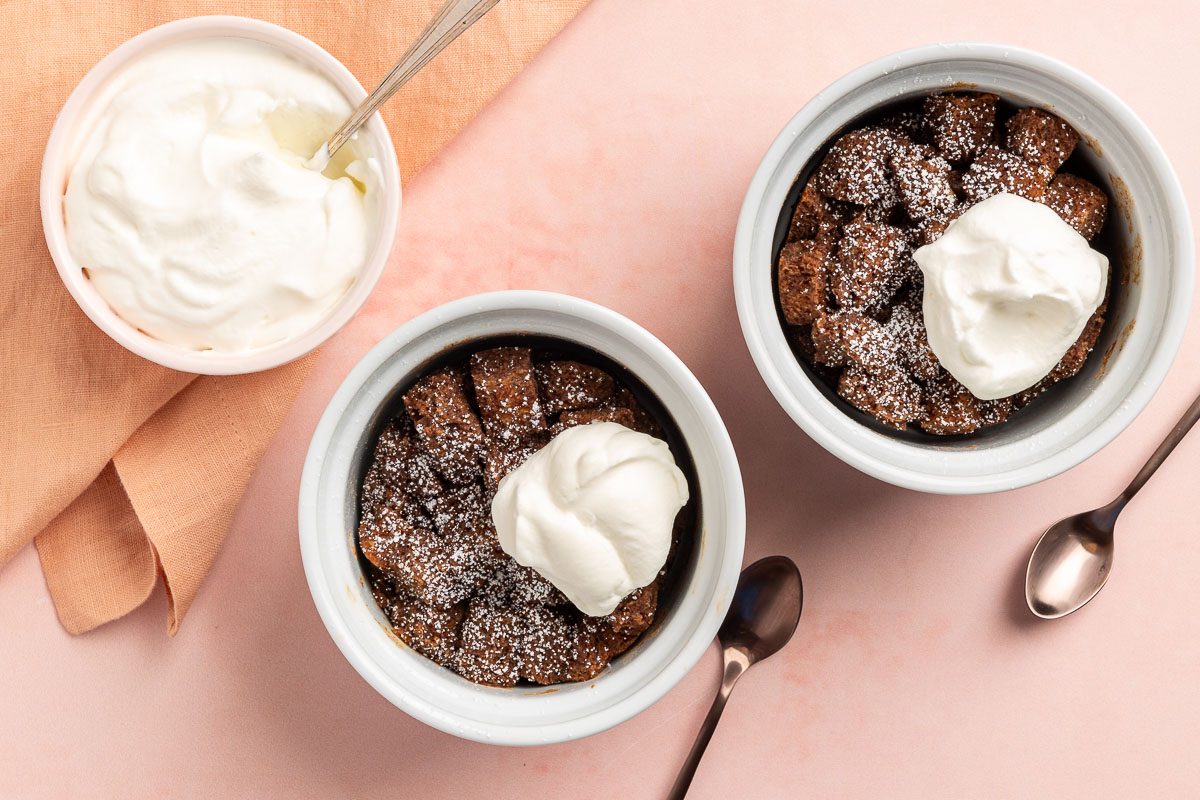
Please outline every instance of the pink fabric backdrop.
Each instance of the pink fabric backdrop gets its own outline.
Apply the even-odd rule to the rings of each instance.
[[[1021,604],[1020,573],[1029,548],[1049,520],[1110,498],[1200,388],[1200,331],[1194,323],[1166,387],[1124,436],[1082,467],[1040,486],[998,496],[948,499],[911,493],[863,477],[822,451],[790,423],[763,386],[741,341],[730,286],[730,250],[741,196],[761,153],[787,119],[816,91],[858,64],[892,50],[937,40],[990,39],[1038,48],[1085,69],[1125,98],[1159,136],[1179,171],[1194,207],[1200,207],[1200,112],[1189,81],[1200,72],[1200,13],[1191,1],[1114,3],[1080,14],[1067,0],[960,0],[947,20],[944,2],[796,2],[792,0],[597,0],[408,191],[397,254],[369,307],[327,350],[250,489],[225,549],[177,638],[167,639],[161,597],[125,620],[81,638],[69,638],[56,623],[32,550],[20,555],[0,579],[0,797],[258,797],[655,798],[663,795],[703,716],[718,679],[715,647],[673,693],[637,719],[583,742],[511,751],[468,743],[426,728],[390,706],[357,677],[326,636],[307,594],[296,543],[295,506],[299,473],[311,430],[328,397],[358,357],[385,333],[422,310],[467,293],[511,287],[555,289],[610,305],[662,337],[695,371],[725,415],[745,471],[749,512],[747,560],[779,551],[795,558],[805,575],[808,603],[794,644],[743,680],[697,776],[694,798],[1184,797],[1200,795],[1200,688],[1200,580],[1194,476],[1200,468],[1200,434],[1183,446],[1122,518],[1119,559],[1109,588],[1086,612],[1056,624],[1034,624]]]

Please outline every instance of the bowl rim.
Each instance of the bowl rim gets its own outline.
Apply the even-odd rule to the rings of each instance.
[[[886,55],[854,69],[818,93],[791,118],[767,150],[750,183],[739,216],[735,236],[732,277],[740,325],[753,360],[772,394],[797,425],[829,452],[864,473],[901,487],[938,494],[978,494],[1014,489],[1045,480],[1079,464],[1113,440],[1149,403],[1167,374],[1182,343],[1192,300],[1194,253],[1190,217],[1181,184],[1160,144],[1142,121],[1119,97],[1082,71],[1042,53],[1011,45],[983,42],[956,42],[922,45]],[[782,375],[762,335],[765,313],[755,305],[752,289],[756,274],[751,245],[758,231],[768,185],[789,150],[795,136],[845,96],[890,73],[910,67],[963,61],[1010,62],[1054,76],[1078,88],[1117,118],[1152,168],[1169,208],[1175,211],[1167,237],[1178,256],[1170,266],[1175,289],[1167,297],[1161,331],[1139,380],[1119,407],[1070,445],[1027,465],[982,476],[934,474],[896,465],[842,438],[814,414],[811,408],[826,400],[810,380],[794,391]],[[776,310],[771,308],[771,323],[779,325]],[[857,426],[863,423],[843,415]]]
[[[143,31],[117,46],[91,67],[70,94],[55,119],[43,155],[39,187],[42,228],[49,253],[66,288],[87,317],[108,336],[133,353],[165,367],[194,374],[227,375],[260,372],[293,361],[313,351],[343,327],[363,306],[383,273],[394,244],[402,201],[401,177],[394,143],[379,112],[371,116],[361,135],[369,136],[381,173],[381,201],[373,248],[355,282],[318,323],[300,335],[259,348],[237,353],[211,353],[191,350],[150,337],[121,318],[85,278],[67,243],[63,199],[72,164],[68,149],[78,124],[85,122],[95,97],[123,69],[154,49],[184,40],[209,37],[246,38],[280,48],[320,72],[339,89],[353,108],[368,94],[346,66],[314,41],[285,27],[254,18],[231,15],[201,15],[177,19]]]
[[[598,733],[635,716],[661,698],[687,674],[712,643],[732,599],[745,551],[745,500],[740,468],[728,432],[711,398],[685,364],[653,334],[614,310],[573,296],[537,290],[506,290],[478,294],[454,300],[426,311],[388,334],[353,367],[326,407],[315,430],[305,460],[298,501],[300,551],[311,596],[328,633],[342,653],[364,680],[400,709],[428,725],[456,736],[490,744],[537,745],[573,740]],[[726,525],[716,533],[724,549],[717,565],[711,601],[706,603],[690,634],[670,658],[652,670],[635,690],[590,714],[542,726],[505,724],[464,717],[443,707],[432,708],[399,678],[384,672],[342,618],[341,606],[358,602],[330,588],[319,543],[318,506],[326,458],[340,422],[348,412],[356,395],[386,363],[450,323],[486,314],[514,310],[572,316],[594,323],[632,343],[665,370],[686,396],[716,454],[714,480],[718,482],[726,509]],[[440,667],[447,691],[465,698],[475,687]],[[604,672],[590,683],[603,681]]]

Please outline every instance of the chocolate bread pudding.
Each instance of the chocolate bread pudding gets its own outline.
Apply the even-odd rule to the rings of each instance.
[[[991,93],[950,91],[895,105],[836,138],[796,187],[795,206],[777,259],[776,288],[780,318],[796,355],[846,403],[888,427],[941,435],[969,434],[1002,423],[1052,385],[1079,372],[1092,351],[1105,323],[1106,299],[1090,314],[1077,317],[1077,338],[1037,382],[1007,396],[978,397],[950,373],[931,347],[923,300],[923,275],[913,253],[939,240],[968,210],[1003,192],[1048,207],[1088,242],[1096,241],[1105,226],[1109,198],[1099,186],[1076,173],[1087,169],[1073,154],[1081,137],[1067,122],[1042,109],[1011,107]]]
[[[689,484],[695,485],[681,438],[653,396],[626,372],[597,354],[561,342],[521,339],[467,345],[440,359],[403,391],[394,413],[385,418],[361,487],[358,543],[364,572],[376,601],[400,639],[420,654],[476,683],[509,688],[521,682],[543,685],[592,679],[643,635],[661,614],[673,586],[674,566],[687,561],[698,501],[691,499],[675,517],[669,556],[654,581],[631,592],[607,616],[587,616],[539,572],[518,563],[500,547],[490,505],[502,480],[564,430],[596,422],[610,422],[667,441]]]

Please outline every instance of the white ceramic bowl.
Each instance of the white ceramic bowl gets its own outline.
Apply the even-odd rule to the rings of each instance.
[[[534,745],[574,739],[593,734],[628,719],[656,701],[684,676],[713,640],[731,600],[743,556],[745,514],[743,490],[736,457],[724,425],[707,394],[687,368],[667,347],[638,325],[610,310],[569,296],[531,291],[509,291],[472,296],[433,309],[390,334],[356,366],[331,400],[315,432],[305,464],[299,499],[299,532],[304,567],[315,604],[332,638],[358,672],[381,694],[404,711],[437,728],[465,738],[505,745]],[[546,687],[501,689],[475,685],[398,643],[365,584],[355,549],[358,489],[374,439],[387,409],[433,359],[455,346],[479,339],[518,334],[552,337],[587,347],[623,366],[649,389],[672,417],[690,453],[698,484],[700,516],[697,540],[664,616],[647,636],[591,682]]]
[[[94,116],[105,107],[110,79],[134,61],[163,46],[194,38],[239,37],[266,43],[315,68],[342,91],[353,108],[367,93],[345,66],[313,41],[282,27],[254,19],[232,16],[200,16],[173,21],[149,30],[123,43],[95,65],[71,93],[52,128],[43,160],[40,190],[41,217],[48,249],[64,283],[83,311],[99,328],[132,352],[169,368],[200,374],[236,374],[263,371],[298,358],[317,348],[352,318],[372,291],[386,263],[394,238],[401,206],[401,184],[395,149],[382,118],[376,113],[358,134],[366,152],[378,159],[382,180],[382,194],[374,242],[358,279],[316,327],[295,338],[244,353],[226,354],[195,351],[150,337],[119,317],[89,281],[67,245],[63,204],[68,179],[78,153],[94,125]]]
[[[897,485],[930,492],[965,494],[1011,489],[1043,480],[1078,464],[1114,438],[1146,406],[1170,367],[1183,335],[1192,297],[1193,247],[1188,211],[1178,180],[1154,136],[1121,100],[1081,72],[1043,55],[1013,47],[988,44],[940,44],[909,50],[875,61],[842,78],[812,99],[788,124],[766,154],[750,185],[736,230],[734,278],[738,312],[749,349],[771,392],[799,426],[829,451],[868,474]],[[1063,117],[1083,134],[1082,150],[1115,201],[1109,220],[1120,254],[1110,316],[1095,353],[1079,376],[1056,387],[1005,424],[971,437],[945,441],[933,437],[887,433],[863,422],[823,384],[811,377],[789,349],[777,311],[772,282],[781,213],[792,186],[823,146],[856,119],[880,107],[949,87],[991,91],[1016,104],[1044,107]]]

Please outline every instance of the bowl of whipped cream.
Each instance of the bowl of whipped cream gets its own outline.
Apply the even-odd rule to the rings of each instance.
[[[235,374],[265,370],[303,356],[334,334],[362,306],[381,274],[393,243],[401,202],[399,169],[391,139],[378,113],[320,172],[304,163],[367,93],[349,70],[317,44],[285,28],[245,17],[205,16],[173,21],[134,37],[103,58],[72,92],[58,117],[46,147],[41,182],[41,210],[48,249],[68,290],[95,325],[129,350],[166,367],[200,374]]]
[[[389,334],[356,365],[331,400],[314,433],[303,472],[299,501],[299,536],[304,569],[315,604],[331,637],[358,673],[390,702],[421,721],[458,736],[499,745],[537,745],[582,738],[621,723],[650,706],[680,681],[711,644],[732,599],[744,553],[745,503],[739,468],[731,440],[711,399],[685,365],[654,335],[614,311],[574,297],[538,291],[505,291],[467,297],[432,309]],[[652,579],[666,557],[668,539],[652,537],[655,528],[669,532],[674,514],[688,499],[697,510],[685,556],[677,558],[669,601],[640,640],[588,680],[540,685],[480,685],[431,660],[398,638],[373,595],[357,545],[361,534],[360,491],[382,426],[414,384],[451,354],[479,343],[515,337],[583,349],[617,366],[639,383],[674,431],[668,444],[612,422],[593,422],[567,429],[502,479],[490,509],[499,545],[519,563],[538,571],[585,613],[598,617],[610,612],[620,596]],[[684,481],[674,462],[683,453],[693,480]]]
[[[971,495],[1026,486],[1071,469],[1109,442],[1143,410],[1175,360],[1190,310],[1194,253],[1189,215],[1180,184],[1156,138],[1120,99],[1085,74],[1050,57],[1009,45],[935,44],[883,57],[843,77],[813,98],[786,126],[764,157],[743,201],[734,250],[734,281],[738,312],[747,345],[769,389],[795,422],[834,456],[887,483],[928,492]],[[895,310],[889,319],[868,308],[845,353],[820,352],[827,318],[817,318],[805,354],[793,338],[806,333],[805,256],[819,252],[818,240],[790,245],[805,219],[795,198],[852,130],[863,149],[881,130],[904,131],[904,108],[943,109],[945,130],[969,137],[977,130],[970,103],[982,99],[1011,109],[1035,109],[1030,117],[1050,142],[1062,122],[1078,133],[1072,164],[1078,164],[1109,198],[1102,247],[1067,222],[1082,206],[1055,210],[1018,195],[1025,189],[1017,182],[950,218],[948,225],[924,237],[919,220],[912,241],[902,244],[915,277],[905,277],[907,307],[898,310],[923,316],[921,336],[892,355],[907,372],[893,381],[872,380],[869,348],[873,334],[902,318]],[[1006,141],[999,120],[981,150],[999,164],[962,179],[1014,180],[1022,168],[1032,177],[1042,168],[1021,162],[997,144]],[[1105,313],[1098,339],[1077,374],[1055,383],[1060,362],[1095,314]],[[885,170],[854,174],[855,168],[873,168],[870,151],[842,173],[866,184]],[[844,223],[847,233],[888,229],[866,215]],[[783,278],[793,281],[790,309],[782,307]],[[846,239],[830,257],[844,270]],[[830,380],[826,363],[849,364]],[[834,210],[847,215],[862,208],[849,202]],[[953,384],[949,398],[930,389]],[[827,184],[826,197],[846,188]],[[936,205],[939,195],[916,198]]]

